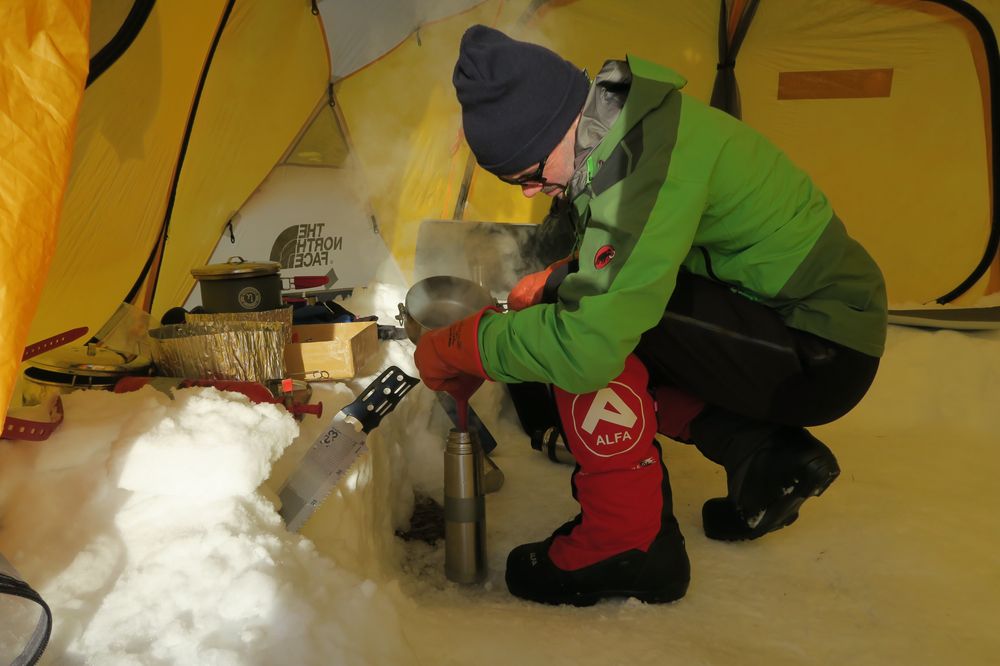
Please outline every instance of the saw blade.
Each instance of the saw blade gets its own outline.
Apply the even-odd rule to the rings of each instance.
[[[281,505],[279,512],[290,531],[298,531],[334,489],[366,448],[366,437],[419,381],[394,366],[390,366],[362,391],[356,400],[346,406],[334,416],[329,427],[319,435],[287,482],[278,493]]]

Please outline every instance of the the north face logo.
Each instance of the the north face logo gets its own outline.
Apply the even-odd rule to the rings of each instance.
[[[627,452],[633,448],[641,438],[645,429],[645,417],[643,413],[641,398],[628,386],[619,382],[611,382],[607,387],[591,394],[576,396],[572,403],[573,423],[577,436],[590,451],[599,457],[609,457]]]
[[[289,226],[276,237],[272,245],[270,260],[279,262],[283,268],[323,267],[332,263],[333,258],[332,253],[343,250],[343,236],[333,235],[325,231],[326,223],[312,223]]]

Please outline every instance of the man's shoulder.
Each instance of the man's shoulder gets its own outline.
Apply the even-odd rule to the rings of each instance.
[[[674,88],[679,89],[686,85],[687,79],[676,71],[670,68],[644,59],[634,55],[629,54],[626,59],[633,77],[650,81],[662,84],[667,84]]]
[[[630,55],[626,59],[631,76],[631,85],[624,105],[628,112],[624,114],[628,119],[626,131],[631,131],[635,126],[650,124],[659,126],[664,124],[675,129],[667,132],[672,135],[676,129],[677,116],[681,113],[681,108],[700,103],[695,99],[680,90],[687,82],[683,76],[670,68]],[[656,131],[661,134],[668,128],[658,127]]]

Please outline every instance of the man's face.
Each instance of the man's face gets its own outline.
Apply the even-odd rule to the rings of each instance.
[[[530,198],[540,193],[556,198],[564,197],[566,187],[574,171],[574,151],[576,122],[563,139],[543,162],[534,164],[519,172],[502,178],[506,182],[517,185],[521,190],[523,195]]]

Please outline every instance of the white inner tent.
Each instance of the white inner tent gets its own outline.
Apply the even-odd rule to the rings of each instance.
[[[201,302],[191,269],[235,256],[281,262],[284,278],[324,276],[338,304],[391,327],[410,284],[438,271],[491,282],[500,300],[526,265],[509,239],[545,216],[549,201],[524,198],[477,167],[463,138],[450,75],[463,30],[478,22],[548,46],[594,74],[604,60],[630,53],[671,66],[690,80],[684,91],[708,102],[716,82],[721,21],[738,88],[739,113],[809,171],[886,274],[891,308],[974,321],[973,331],[892,326],[876,383],[856,410],[812,432],[836,452],[843,474],[823,496],[807,502],[797,523],[753,542],[722,543],[703,536],[700,506],[725,492],[725,473],[690,446],[661,438],[677,515],[693,566],[686,598],[665,606],[613,599],[588,608],[538,606],[510,596],[503,581],[506,555],[520,543],[540,540],[579,511],[570,493],[571,466],[552,462],[529,446],[504,386],[487,382],[471,404],[499,444],[490,457],[503,472],[503,486],[486,496],[487,577],[483,584],[457,585],[444,575],[444,543],[402,538],[429,517],[421,508],[443,500],[443,450],[451,423],[434,393],[419,384],[368,438],[364,452],[299,534],[288,531],[277,511],[276,494],[336,412],[391,364],[416,377],[409,340],[385,340],[351,380],[312,383],[325,415],[297,420],[281,408],[210,388],[118,393],[80,390],[63,395],[64,420],[47,441],[0,440],[0,574],[11,568],[48,603],[54,622],[41,664],[888,664],[992,664],[1000,646],[993,624],[1000,613],[1000,520],[993,491],[1000,427],[1000,332],[990,328],[1000,290],[995,192],[992,83],[1000,71],[998,0],[622,0],[299,0],[276,4],[268,0],[37,0],[0,9],[0,131],[10,147],[0,168],[0,326],[0,400],[12,415],[33,415],[21,398],[24,346],[81,325],[97,333],[125,303],[157,322],[169,309]],[[37,623],[37,605],[0,594],[0,662],[15,661]],[[473,222],[503,223],[515,231],[473,249]]]

